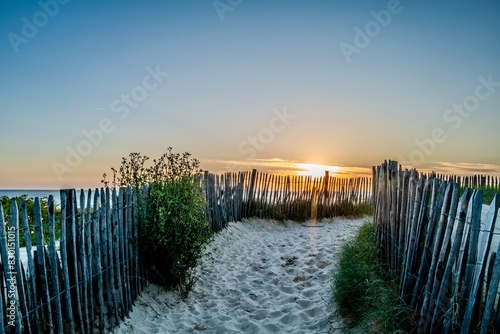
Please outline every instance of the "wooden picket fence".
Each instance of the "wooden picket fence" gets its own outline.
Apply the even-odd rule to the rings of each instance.
[[[455,182],[460,184],[461,188],[467,187],[473,189],[489,190],[492,189],[500,192],[500,177],[479,174],[475,175],[465,176],[450,175],[446,174],[433,173],[434,176],[439,179],[451,182]]]
[[[500,190],[500,178],[487,175],[472,175],[474,176],[469,176],[462,178],[463,182],[462,181],[462,186],[466,187],[483,189],[487,189],[491,188],[493,189]]]
[[[142,265],[139,243],[140,227],[138,220],[139,214],[145,214],[145,207],[140,205],[135,191],[129,188],[116,190],[104,188],[77,193],[74,189],[61,190],[61,218],[57,217],[53,198],[49,197],[48,221],[43,221],[39,198],[35,199],[34,212],[27,212],[25,203],[13,201],[9,213],[5,215],[0,205],[0,222],[6,228],[0,228],[0,333],[100,333],[112,330],[130,311],[133,303],[147,283],[147,272]],[[341,179],[326,175],[320,178],[271,175],[254,170],[250,172],[228,173],[221,175],[206,173],[199,179],[207,201],[205,213],[213,231],[217,231],[227,226],[228,222],[250,217],[277,219],[308,219],[334,216],[346,212],[346,207],[371,202],[372,184],[370,178]],[[21,259],[20,238],[25,240],[25,259]],[[145,187],[141,196],[147,201],[149,189]],[[31,234],[36,234],[35,246],[31,240]],[[43,234],[48,224],[49,238]]]
[[[372,183],[370,177],[345,178],[331,177],[327,171],[323,177],[301,176],[288,176],[263,173],[253,170],[246,172],[230,173],[216,175],[205,172],[204,177],[204,187],[208,205],[206,211],[207,218],[211,221],[213,230],[217,231],[223,228],[230,222],[252,217],[281,220],[288,219],[301,221],[349,214],[353,213],[353,207],[365,203],[371,203],[372,197]]]
[[[49,197],[48,222],[43,222],[39,199],[35,198],[34,212],[27,212],[24,202],[18,209],[16,201],[12,202],[7,226],[3,212],[0,207],[0,221],[6,229],[0,227],[0,245],[2,265],[0,271],[0,289],[2,298],[0,304],[0,333],[83,333],[104,332],[111,329],[131,310],[133,302],[144,286],[145,282],[138,251],[137,198],[130,189],[117,191],[108,189],[88,191],[87,197],[82,190],[78,199],[74,190],[61,190],[61,221],[56,223],[53,197]],[[24,238],[26,245],[26,268],[20,256],[19,239]],[[45,245],[42,224],[49,224],[49,242]],[[58,248],[55,237],[57,228],[60,228],[60,239]],[[28,218],[33,214],[34,230],[28,225]],[[32,245],[30,234],[36,233],[36,246]]]
[[[400,295],[417,313],[418,333],[500,333],[500,309],[499,298],[500,262],[499,226],[495,226],[500,199],[500,194],[496,194],[491,203],[485,220],[481,221],[483,202],[482,190],[462,189],[461,185],[498,186],[498,178],[468,178],[451,177],[441,178],[434,174],[419,174],[415,169],[403,171],[396,161],[387,162],[373,168],[374,210],[374,231],[380,246],[380,259],[385,262],[395,278],[399,281]],[[486,183],[480,180],[494,180]]]

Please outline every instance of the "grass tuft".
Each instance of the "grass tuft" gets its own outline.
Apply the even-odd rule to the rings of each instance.
[[[398,286],[391,278],[384,266],[377,261],[377,246],[373,231],[373,226],[371,222],[366,222],[359,230],[355,238],[344,246],[334,279],[332,301],[336,306],[338,314],[345,320],[348,327],[344,330],[348,333],[411,333],[413,328],[412,310],[405,305],[398,295]]]

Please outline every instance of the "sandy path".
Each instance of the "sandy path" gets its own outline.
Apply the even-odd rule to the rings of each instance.
[[[311,223],[301,224],[293,222],[279,223],[262,220],[250,220],[231,224],[228,228],[217,234],[196,270],[199,279],[186,299],[182,300],[176,293],[163,291],[157,286],[150,284],[136,302],[128,318],[113,333],[303,333],[335,333],[343,325],[332,314],[332,310],[328,305],[331,292],[332,272],[338,259],[342,245],[354,235],[363,220],[336,219],[320,221],[316,227],[310,227]]]

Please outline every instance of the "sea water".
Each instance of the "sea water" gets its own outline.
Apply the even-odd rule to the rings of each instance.
[[[0,197],[2,197],[6,196],[11,198],[13,197],[17,197],[25,195],[29,198],[36,198],[34,197],[44,198],[48,199],[48,198],[51,194],[54,198],[55,203],[60,203],[60,191],[58,190],[10,190],[0,189]]]

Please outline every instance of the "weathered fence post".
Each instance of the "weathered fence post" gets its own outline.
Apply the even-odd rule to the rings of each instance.
[[[63,317],[60,294],[59,275],[59,266],[56,248],[55,225],[56,225],[55,220],[54,203],[52,195],[49,198],[48,208],[49,210],[49,235],[50,239],[49,244],[49,257],[51,270],[52,284],[52,293],[54,301],[55,309],[56,325],[56,330],[60,333],[64,332],[63,321]]]
[[[498,288],[500,281],[500,256],[497,255],[500,254],[500,243],[497,250],[495,257],[494,255],[490,260],[490,267],[492,262],[494,262],[492,275],[489,281],[489,286],[486,290],[486,299],[484,309],[484,313],[482,318],[481,329],[480,334],[486,334],[488,330],[489,326],[493,313],[493,309],[497,296],[498,292]],[[500,194],[496,194],[491,204],[490,205],[490,209],[488,213],[488,222],[491,220],[496,221],[497,215],[500,199]]]
[[[34,218],[36,241],[37,248],[36,253],[36,265],[42,296],[42,301],[44,304],[46,326],[44,326],[46,331],[53,334],[53,326],[52,328],[53,321],[50,300],[49,287],[47,275],[47,268],[45,260],[45,249],[43,239],[42,219],[40,202],[38,198],[35,198],[34,205]],[[61,247],[63,247],[63,236],[61,235]],[[71,304],[67,310],[71,310]],[[61,229],[61,234],[64,232]],[[71,314],[71,321],[72,319],[72,312]]]
[[[26,248],[28,271],[29,274],[27,291],[28,295],[30,310],[32,312],[32,316],[28,320],[34,323],[39,323],[43,317],[42,307],[38,307],[38,296],[36,284],[36,277],[35,262],[33,258],[32,250],[31,233],[30,227],[28,223],[28,215],[26,205],[26,203],[23,199],[21,202],[21,210],[22,222],[24,231],[24,235]],[[41,333],[44,326],[34,326],[33,330],[38,333]]]
[[[78,252],[79,250],[79,256],[81,260],[82,284],[80,291],[82,295],[81,299],[83,304],[82,306],[84,319],[85,319],[84,326],[86,332],[89,333],[92,331],[90,323],[91,319],[89,312],[89,296],[91,300],[92,295],[89,290],[89,283],[88,264],[87,264],[89,255],[87,251],[87,226],[89,225],[89,221],[86,216],[85,207],[85,194],[83,188],[80,192],[80,223],[79,230],[80,230],[78,242],[80,246]]]
[[[93,270],[95,277],[96,275],[97,286],[94,286],[94,292],[97,296],[97,301],[99,306],[98,310],[99,314],[99,331],[103,333],[106,327],[107,329],[105,313],[106,306],[104,302],[103,289],[102,261],[101,248],[100,232],[101,216],[101,211],[99,195],[99,189],[95,189],[94,196],[94,207],[92,215],[93,223],[93,240],[92,251],[94,255],[93,258]]]
[[[252,211],[254,194],[254,190],[257,173],[257,169],[253,169],[251,173],[250,182],[247,199],[245,214],[246,217],[250,217],[253,213]]]

